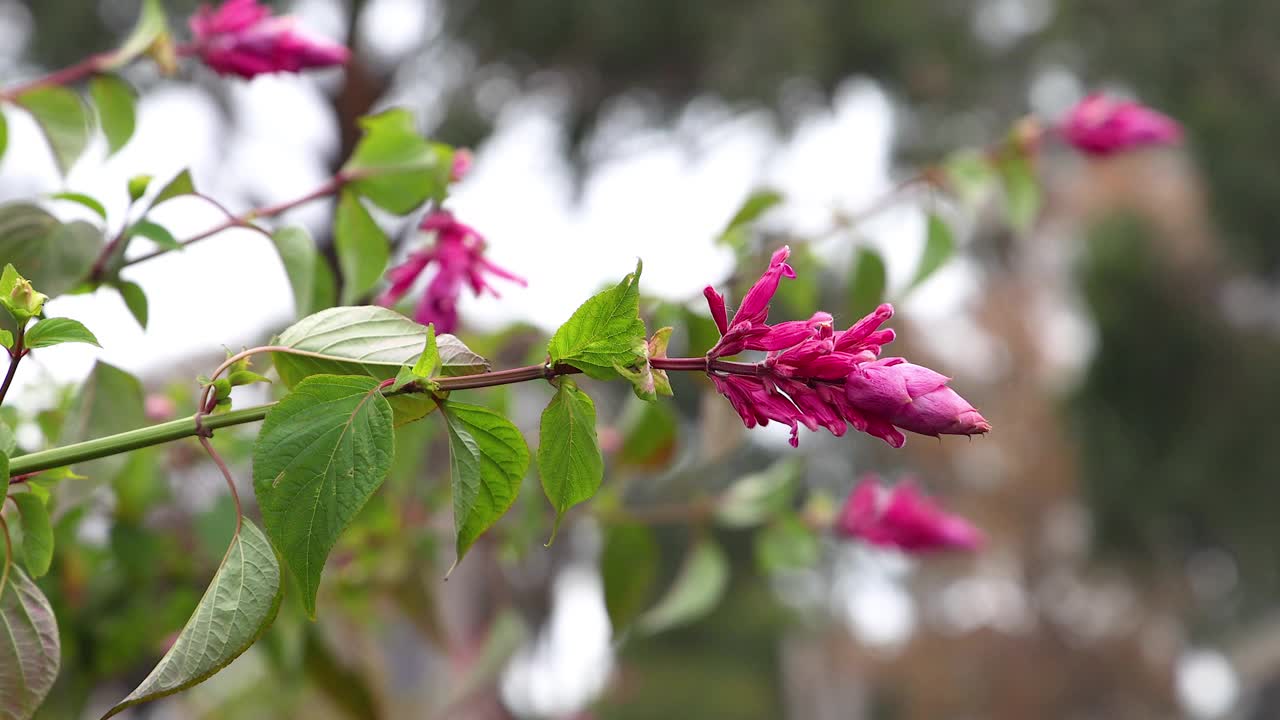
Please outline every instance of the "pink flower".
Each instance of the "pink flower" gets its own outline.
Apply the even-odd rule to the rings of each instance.
[[[470,170],[473,164],[473,156],[470,150],[463,148],[459,148],[454,151],[450,175],[450,182],[457,182],[463,179]]]
[[[860,539],[877,546],[894,547],[912,553],[942,550],[977,550],[984,542],[984,534],[962,518],[945,512],[918,490],[912,481],[904,481],[893,487],[883,487],[875,475],[868,475],[850,494],[837,519],[835,530],[841,536]]]
[[[736,373],[712,366],[709,374],[718,391],[727,398],[748,428],[774,421],[791,426],[791,445],[797,446],[799,425],[814,430],[822,426],[836,436],[844,435],[849,424],[898,448],[906,442],[900,429],[935,436],[942,434],[981,434],[991,429],[979,412],[947,386],[947,377],[897,358],[878,360],[883,347],[895,340],[894,330],[880,328],[893,314],[893,307],[885,303],[844,331],[834,331],[830,314],[818,312],[805,321],[789,321],[768,325],[769,304],[782,277],[795,277],[786,260],[790,251],[785,247],[774,254],[769,268],[751,290],[730,322],[723,296],[710,286],[703,290],[721,338],[707,353],[708,362],[747,350],[766,351],[765,359],[752,368],[753,374]]]
[[[220,74],[233,74],[248,79],[260,74],[276,72],[297,72],[304,69],[345,64],[351,55],[346,47],[327,41],[308,37],[295,29],[294,19],[290,17],[272,17],[270,9],[258,4],[257,0],[227,0],[217,10],[203,5],[189,21],[194,38],[190,52],[198,54],[205,64]]]
[[[412,252],[404,262],[390,269],[386,275],[390,285],[377,300],[377,304],[390,307],[402,299],[429,265],[434,262],[439,266],[415,310],[414,319],[423,324],[434,323],[438,332],[453,332],[458,326],[457,304],[463,285],[468,285],[477,297],[487,290],[497,298],[498,292],[487,282],[486,273],[526,286],[525,280],[492,263],[484,257],[485,241],[474,229],[456,220],[450,211],[438,210],[427,215],[420,224],[420,229],[435,234],[435,245]]]
[[[947,385],[949,378],[927,368],[908,363],[902,358],[887,358],[855,367],[845,380],[845,392],[851,404],[868,414],[882,417],[897,427],[924,435],[936,436],[942,434],[972,435],[986,433],[992,428],[978,411]]]
[[[1116,99],[1100,94],[1092,94],[1081,101],[1070,111],[1059,130],[1063,138],[1075,148],[1087,154],[1102,156],[1146,146],[1169,145],[1180,141],[1182,132],[1178,123],[1167,116],[1135,102]]]

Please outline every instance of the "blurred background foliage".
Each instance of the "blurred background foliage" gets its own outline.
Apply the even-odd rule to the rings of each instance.
[[[610,688],[580,717],[1028,718],[1195,716],[1185,685],[1210,681],[1186,669],[1209,649],[1229,663],[1240,691],[1223,716],[1260,719],[1280,713],[1272,687],[1280,676],[1280,632],[1273,627],[1280,565],[1277,363],[1280,178],[1269,165],[1280,104],[1279,4],[1254,0],[1171,0],[1162,4],[1040,0],[772,1],[472,0],[428,3],[436,25],[419,46],[388,61],[358,27],[374,2],[307,0],[293,10],[339,19],[359,59],[329,90],[344,142],[331,164],[338,167],[355,140],[355,119],[389,98],[430,117],[437,140],[479,146],[494,128],[495,108],[480,92],[499,77],[509,96],[552,86],[564,100],[564,150],[582,172],[609,150],[591,142],[602,115],[624,99],[660,126],[700,99],[716,98],[741,113],[768,110],[780,131],[792,131],[850,77],[873,80],[894,102],[896,157],[905,174],[956,147],[986,145],[1038,102],[1056,84],[1127,89],[1185,124],[1186,158],[1148,157],[1047,171],[1045,214],[1032,232],[1015,234],[983,215],[969,233],[964,257],[978,266],[982,296],[969,310],[1000,347],[998,366],[960,381],[997,430],[975,444],[916,441],[895,456],[863,439],[834,443],[806,436],[796,505],[841,494],[854,471],[913,472],[992,532],[994,548],[978,560],[938,561],[908,573],[879,557],[845,585],[828,582],[846,555],[800,530],[777,545],[817,571],[776,565],[755,532],[659,524],[655,552],[623,553],[626,576],[652,574],[644,605],[675,575],[693,532],[712,532],[728,553],[732,579],[721,605],[701,622],[652,637],[613,638],[618,654]],[[439,510],[448,507],[440,435],[428,422],[401,429],[399,468],[330,560],[329,615],[312,627],[289,600],[263,648],[182,702],[191,717],[254,717],[307,710],[321,717],[414,717],[425,702],[441,717],[507,717],[506,705],[565,716],[569,711],[498,689],[502,660],[553,626],[557,579],[610,544],[610,516],[712,494],[780,456],[774,447],[746,446],[693,378],[676,378],[676,401],[656,407],[629,404],[620,392],[588,383],[614,447],[605,493],[595,501],[601,526],[575,532],[544,551],[546,517],[532,486],[497,533],[441,589]],[[191,446],[134,454],[116,479],[112,515],[87,529],[74,512],[62,516],[55,570],[46,584],[66,635],[63,676],[43,716],[63,718],[110,700],[144,675],[167,636],[179,629],[226,544],[230,507],[174,495],[218,485]],[[135,2],[21,0],[31,21],[24,62],[51,69],[113,46],[132,22]],[[893,581],[913,589],[921,630],[887,651],[849,635],[833,598],[855,585],[892,595]],[[1076,309],[1087,323],[1091,349],[1078,372],[1056,372],[1036,341],[1041,301]],[[848,269],[815,261],[781,300],[790,316],[866,303],[850,297]],[[467,340],[501,367],[539,356],[537,333],[517,328]],[[652,327],[675,324],[682,353],[706,347],[706,321],[677,306],[651,301]],[[528,418],[545,391],[488,391],[483,400]],[[777,237],[755,235],[741,265],[748,277]],[[951,619],[952,606],[985,608],[987,619]],[[218,440],[244,461],[249,441],[228,436]],[[906,331],[900,344],[921,353],[928,343]],[[171,15],[182,18],[196,3],[171,0]],[[187,368],[148,385],[190,381]]]

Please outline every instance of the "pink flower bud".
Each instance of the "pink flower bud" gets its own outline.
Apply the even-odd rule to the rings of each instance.
[[[278,72],[297,72],[304,69],[345,64],[351,54],[345,46],[309,37],[296,31],[293,17],[272,17],[268,8],[258,4],[257,0],[228,0],[215,10],[203,5],[189,22],[195,40],[190,51],[199,56],[207,66],[221,74],[232,74],[248,79],[260,74]]]
[[[727,334],[729,329],[727,317],[727,312],[724,297],[710,285],[704,288],[703,294],[706,299],[713,319],[721,335]]]
[[[172,399],[166,395],[160,394],[150,394],[145,397],[144,406],[145,417],[149,420],[158,422],[167,420],[173,417],[176,412],[176,405]]]
[[[746,346],[751,349],[770,351],[782,350],[793,346],[805,340],[816,336],[819,328],[825,325],[829,327],[833,317],[827,312],[817,312],[807,321],[788,321],[769,326],[759,338]]]
[[[838,517],[835,528],[838,535],[859,539],[878,546],[893,547],[912,553],[945,550],[977,550],[984,542],[983,534],[964,519],[943,511],[919,491],[911,481],[905,481],[891,488],[882,486],[875,476],[867,476],[850,494]]]
[[[942,434],[973,435],[986,433],[992,428],[975,408],[947,386],[948,378],[927,368],[911,364],[900,358],[888,358],[861,366],[851,372],[846,379],[845,391],[850,404],[867,414],[881,417],[900,428],[920,434],[934,436]]]
[[[457,182],[463,179],[470,170],[473,163],[473,156],[470,150],[463,148],[459,148],[454,151],[450,175],[450,182]]]
[[[1167,116],[1135,102],[1120,100],[1100,94],[1093,94],[1080,101],[1068,114],[1059,130],[1063,138],[1075,148],[1087,154],[1103,156],[1146,146],[1175,144],[1180,141],[1182,133],[1179,124]]]
[[[772,255],[769,268],[745,295],[730,325],[734,326],[744,322],[754,324],[762,323],[767,319],[770,302],[775,294],[782,277],[795,278],[795,272],[786,262],[790,253],[789,246],[784,246]]]

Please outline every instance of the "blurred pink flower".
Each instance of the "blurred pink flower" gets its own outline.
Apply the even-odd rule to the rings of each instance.
[[[807,320],[767,324],[769,305],[782,277],[795,277],[786,261],[790,251],[785,246],[772,256],[770,267],[748,293],[732,321],[728,320],[724,297],[709,285],[703,290],[721,338],[706,354],[710,361],[747,350],[766,351],[765,359],[748,375],[711,370],[709,374],[718,391],[728,399],[748,428],[774,421],[791,426],[790,443],[796,447],[801,424],[813,431],[822,426],[836,436],[844,435],[849,424],[898,448],[906,442],[899,428],[927,435],[985,433],[991,429],[981,414],[946,385],[947,377],[897,358],[877,361],[883,346],[895,340],[894,330],[879,327],[893,316],[893,306],[885,303],[844,331],[835,331],[830,314],[818,311]]]
[[[429,265],[434,262],[438,268],[416,308],[414,319],[423,324],[434,323],[437,332],[454,332],[458,326],[457,301],[465,282],[477,297],[487,290],[496,297],[499,293],[487,282],[486,273],[526,286],[525,280],[493,264],[484,257],[485,242],[482,236],[469,226],[457,221],[449,211],[437,210],[427,215],[419,226],[421,230],[435,234],[435,244],[412,252],[405,261],[387,271],[389,286],[377,300],[377,304],[390,307],[402,299]]]
[[[946,512],[919,491],[912,481],[904,481],[892,487],[882,486],[877,476],[869,475],[864,477],[845,502],[836,522],[835,530],[838,535],[859,539],[878,546],[893,547],[912,553],[945,550],[977,550],[984,542],[984,535],[966,520]]]
[[[232,74],[248,79],[260,74],[276,72],[297,72],[304,69],[346,64],[351,54],[346,47],[324,40],[309,37],[297,31],[293,17],[272,17],[270,9],[258,4],[257,0],[228,0],[215,10],[204,4],[189,20],[194,39],[190,52],[199,55],[205,64],[220,74]]]
[[[1082,100],[1070,111],[1059,129],[1062,136],[1070,145],[1087,154],[1103,156],[1147,146],[1175,144],[1181,140],[1182,132],[1178,123],[1164,114],[1135,102],[1117,99],[1099,93],[1090,95]]]
[[[450,175],[450,182],[457,182],[462,180],[471,169],[473,162],[473,155],[470,150],[463,148],[459,148],[454,151]]]
[[[147,419],[153,421],[164,421],[173,417],[176,412],[176,404],[168,395],[158,394],[149,394],[145,397],[144,406],[144,412]]]

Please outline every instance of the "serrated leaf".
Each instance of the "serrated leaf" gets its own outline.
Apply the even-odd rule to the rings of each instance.
[[[24,564],[33,578],[40,578],[48,572],[53,557],[54,537],[48,509],[43,501],[33,493],[18,493],[8,496],[15,502],[22,519],[23,540],[22,544]],[[7,461],[5,474],[7,478]]]
[[[105,221],[107,218],[107,212],[104,206],[96,199],[86,194],[71,192],[59,192],[51,195],[50,198],[72,202],[88,209],[93,212]]]
[[[516,498],[530,461],[528,449],[520,432],[508,419],[490,409],[451,401],[440,405],[449,435],[451,484],[456,537],[456,565],[475,541],[509,509]]]
[[[596,426],[596,411],[592,399],[567,377],[560,377],[557,391],[541,415],[539,447],[537,453],[537,463],[544,493],[557,513],[551,540],[555,537],[564,514],[571,507],[594,496],[602,484],[604,467],[602,454],[598,445]]]
[[[644,323],[639,317],[639,281],[643,265],[637,261],[636,271],[628,274],[617,285],[590,298],[574,312],[570,319],[559,328],[549,342],[548,353],[553,363],[565,363],[580,369],[590,377],[605,380],[617,377],[615,366],[630,367],[644,358],[638,349],[644,345],[646,333]]]
[[[171,199],[178,197],[195,193],[195,186],[189,170],[183,169],[159,191],[148,207],[153,208]]]
[[[736,251],[740,251],[745,248],[747,237],[746,228],[766,212],[784,201],[784,196],[775,190],[764,188],[755,191],[745,200],[717,239],[717,243],[731,247]]]
[[[35,349],[65,343],[85,343],[101,347],[95,336],[80,322],[70,318],[50,317],[37,322],[27,330],[23,344],[30,349]]]
[[[301,317],[334,304],[333,283],[329,267],[317,251],[310,235],[303,227],[289,226],[278,230],[272,234],[272,241],[282,262],[293,292],[296,316]],[[327,284],[322,274],[329,274]]]
[[[802,463],[793,457],[788,457],[775,462],[767,468],[741,477],[722,493],[716,505],[716,520],[725,527],[744,528],[761,524],[773,516],[784,511],[789,507],[795,493],[796,485],[800,478]]]
[[[138,284],[128,281],[119,281],[115,285],[129,311],[145,331],[148,321],[148,302],[145,292]]]
[[[1011,227],[1021,232],[1029,230],[1034,224],[1039,214],[1042,200],[1040,189],[1034,170],[1030,162],[1023,154],[1010,152],[1000,159],[998,167],[1005,198],[1007,219]]]
[[[690,550],[675,580],[660,602],[637,621],[638,627],[645,632],[654,633],[698,620],[715,608],[727,588],[730,574],[728,561],[722,549],[712,540],[705,538],[696,543]]]
[[[116,69],[127,64],[139,55],[147,51],[157,39],[167,32],[167,19],[160,0],[143,0],[139,18],[130,34],[104,65],[104,69]]]
[[[31,204],[17,203],[0,206],[0,258],[13,265],[40,292],[52,297],[65,293],[81,283],[91,270],[103,245],[102,231],[90,223],[79,221],[64,224],[43,209]]]
[[[8,719],[25,720],[34,715],[52,688],[60,666],[60,643],[57,622],[50,604],[41,591],[19,567],[10,567],[8,580],[0,594],[0,706]]]
[[[87,147],[93,129],[92,116],[82,100],[75,92],[60,86],[50,86],[33,89],[17,97],[15,101],[32,115],[48,142],[60,172],[65,175]]]
[[[304,606],[310,616],[315,617],[315,600],[325,560],[338,537],[381,484],[390,469],[394,440],[391,408],[378,390],[378,380],[364,376],[317,375],[302,381],[267,414],[254,449],[253,471],[254,485],[268,535],[289,566],[302,591]]]
[[[621,524],[608,527],[600,562],[607,611],[615,636],[640,613],[648,601],[657,577],[659,557],[659,550],[651,528],[641,525]]]
[[[266,630],[274,619],[282,597],[279,567],[271,546],[262,532],[249,519],[244,519],[210,585],[176,640],[149,675],[136,689],[103,716],[104,720],[130,707],[173,694],[202,682],[224,668],[249,648]]]
[[[784,514],[755,536],[755,546],[754,550],[757,564],[764,573],[772,573],[785,570],[809,567],[815,564],[820,556],[820,547],[818,539],[812,530],[804,524],[801,519],[793,514]]]
[[[944,265],[954,252],[954,239],[949,225],[940,217],[936,214],[930,213],[927,220],[927,232],[925,246],[915,276],[908,287],[912,288],[923,282]]]
[[[853,271],[849,287],[851,317],[862,317],[874,310],[883,300],[886,284],[886,270],[884,262],[878,252],[866,247],[860,247],[855,256]]]
[[[429,142],[418,134],[411,112],[403,109],[394,109],[362,118],[358,121],[364,133],[342,171],[358,178],[348,186],[381,208],[397,215],[410,213],[429,199],[442,200],[447,190],[452,161],[452,150],[446,146]]]
[[[413,363],[421,351],[425,327],[389,309],[375,306],[330,308],[302,319],[281,333],[274,344],[314,353],[322,357],[273,353],[273,362],[286,387],[293,387],[306,377],[317,374],[363,374],[383,380],[395,377],[401,367]],[[442,376],[456,376],[489,372],[489,363],[452,335],[442,334],[437,337]],[[397,425],[424,417],[435,408],[434,400],[426,393],[388,397],[396,414]]]
[[[134,90],[124,81],[116,75],[97,75],[89,81],[89,91],[98,112],[99,121],[108,145],[108,156],[115,153],[128,143],[134,132],[136,124]]]
[[[373,219],[354,192],[344,191],[340,197],[335,216],[334,225],[335,246],[343,279],[342,299],[344,303],[350,304],[363,296],[378,283],[389,262],[390,245],[386,235]]]
[[[130,227],[127,233],[128,237],[141,236],[151,240],[159,247],[166,250],[182,250],[183,246],[167,228],[147,220],[139,220]]]

